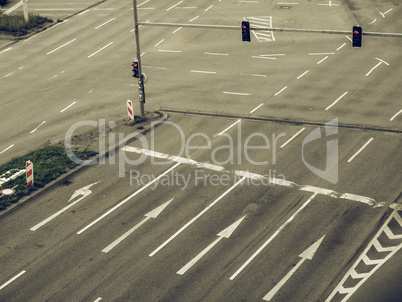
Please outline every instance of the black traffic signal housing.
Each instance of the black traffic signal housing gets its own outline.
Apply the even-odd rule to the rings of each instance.
[[[250,42],[251,41],[250,34],[250,23],[247,21],[242,21],[241,25],[242,33],[242,41]]]
[[[133,69],[132,68],[133,73],[133,77],[139,78],[139,63],[138,61],[135,61],[132,63]]]
[[[355,47],[361,47],[362,43],[362,28],[359,26],[353,26],[352,42],[352,46]]]

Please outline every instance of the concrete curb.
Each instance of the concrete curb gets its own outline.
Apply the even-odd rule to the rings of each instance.
[[[147,133],[152,129],[164,123],[168,119],[168,114],[164,112],[160,112],[163,114],[162,118],[153,123],[146,126],[140,131],[127,136],[122,142],[119,142],[107,151],[105,153],[99,154],[92,159],[90,161],[87,165],[79,165],[73,169],[62,175],[58,178],[50,182],[43,187],[33,192],[29,195],[22,198],[16,203],[11,205],[6,209],[4,211],[0,211],[0,219],[4,217],[13,212],[21,207],[25,204],[31,201],[52,189],[56,186],[65,181],[70,177],[74,176],[85,169],[92,166],[99,160],[109,156],[110,151],[115,151],[123,147],[128,143],[132,142],[136,140],[138,136],[143,135]]]

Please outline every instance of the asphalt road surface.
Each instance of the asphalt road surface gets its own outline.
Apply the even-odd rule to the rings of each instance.
[[[253,32],[251,43],[241,42],[241,31],[141,26],[140,31],[143,71],[148,75],[146,108],[150,111],[163,107],[169,114],[168,120],[98,164],[86,168],[0,219],[0,301],[376,301],[397,301],[400,296],[402,231],[401,204],[401,85],[400,38],[363,37],[363,48],[354,49],[348,36],[301,33]],[[0,164],[38,147],[63,140],[69,128],[83,121],[119,121],[126,117],[126,99],[137,100],[137,83],[132,79],[131,63],[135,56],[132,3],[108,0],[90,8],[69,4],[77,14],[42,33],[0,49],[0,125],[1,129]],[[236,25],[246,18],[255,26],[348,30],[356,23],[371,32],[401,32],[401,7],[394,1],[308,1],[288,2],[267,1],[146,1],[138,2],[140,21]],[[120,135],[111,131],[105,142],[116,142]]]

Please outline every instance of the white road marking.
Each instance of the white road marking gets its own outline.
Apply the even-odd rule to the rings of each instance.
[[[1,154],[7,151],[13,147],[15,145],[13,144],[11,145],[2,151],[0,153]]]
[[[27,272],[24,270],[22,271],[18,274],[12,278],[8,281],[4,283],[4,284],[0,286],[0,291],[8,285],[17,279],[25,273]]]
[[[0,54],[1,54],[8,51],[12,49],[12,47],[10,47],[0,52]]]
[[[24,40],[25,42],[30,40],[50,30],[56,28],[56,27],[62,25],[60,24],[65,24],[63,23],[70,21],[67,19],[62,22],[59,22],[53,26],[48,28],[47,29],[36,34],[27,39]]]
[[[33,133],[41,126],[45,123],[47,122],[45,121],[44,121],[29,133],[33,134],[31,133]]]
[[[109,23],[110,22],[114,21],[116,18],[113,18],[100,25],[94,28],[97,29]]]
[[[282,2],[277,2],[277,4],[284,5],[298,5],[298,3],[294,3]]]
[[[263,103],[262,103],[256,107],[252,110],[251,109],[250,114],[255,112],[257,110],[265,104]]]
[[[191,22],[197,19],[198,18],[200,17],[198,16],[195,17],[188,21]]]
[[[80,16],[90,11],[88,8],[87,10],[85,10],[82,12],[78,14]]]
[[[383,60],[376,57],[374,58],[381,62],[387,64],[385,65],[389,66],[389,63],[388,63]]]
[[[179,1],[178,3],[172,6],[165,11],[168,11],[174,8],[182,3],[184,1]]]
[[[304,127],[301,129],[288,140],[279,147],[282,148],[283,148],[293,140],[303,131],[307,128]]]
[[[297,77],[297,79],[299,79],[305,75],[310,71],[308,70],[304,72],[304,73]]]
[[[381,62],[377,63],[365,76],[367,76],[371,74],[373,70],[374,72],[374,68],[375,69],[380,65],[383,63]]]
[[[166,70],[167,68],[166,67],[162,67],[148,66],[143,65],[142,67],[145,68],[155,69]]]
[[[400,232],[402,228],[402,218],[398,212],[398,208],[394,208],[394,210],[370,242],[356,261],[342,279],[330,295],[324,302],[330,302],[338,292],[339,293],[347,296],[342,297],[341,302],[347,301],[358,289],[366,281],[385,263],[402,248],[402,241],[394,241],[395,240],[402,239]],[[377,254],[381,253],[380,259],[378,256],[372,259],[368,255],[369,251],[373,252]],[[350,277],[355,281],[347,286],[346,282]],[[395,221],[394,225],[395,233],[390,228],[391,221]],[[392,242],[389,240],[393,240],[393,243],[387,243],[385,247],[382,242]],[[387,239],[379,240],[380,236]]]
[[[369,143],[371,143],[371,141],[375,138],[370,138],[355,154],[350,158],[349,159],[347,162],[349,163],[350,162],[361,152],[362,152],[363,149],[366,148]]]
[[[352,42],[352,40],[349,36],[345,36],[346,38]]]
[[[156,47],[162,43],[165,39],[162,39],[162,40],[158,42],[158,43],[153,46]]]
[[[89,224],[85,227],[76,233],[79,235],[107,216],[108,215],[123,205],[132,198],[137,195],[157,181],[165,175],[167,174],[178,166],[180,165],[180,163],[176,163],[176,164],[168,169],[157,177],[152,180],[129,196],[119,203],[102,215]]]
[[[147,0],[141,3],[142,4],[137,5],[137,9],[138,8],[144,4],[145,4],[151,0]]]
[[[180,53],[183,51],[179,50],[159,50],[161,49],[157,50],[160,52],[165,52],[176,53]]]
[[[229,92],[222,92],[225,94],[235,95],[248,96],[252,94],[249,93],[243,93]]]
[[[318,62],[316,63],[319,64],[320,64],[328,58],[328,56],[325,57]]]
[[[393,121],[398,115],[402,113],[402,108],[400,111],[395,114],[395,115],[391,117],[390,121]]]
[[[110,43],[100,49],[96,51],[87,57],[89,58],[93,56],[98,53],[112,44],[114,43],[112,42],[110,42]]]
[[[278,58],[274,57],[268,57],[256,56],[252,56],[252,58],[266,59],[270,59],[275,60]]]
[[[346,44],[347,43],[344,43],[336,49],[337,51],[344,47]]]
[[[333,52],[331,53],[309,53],[309,55],[331,55],[336,53]]]
[[[93,302],[98,302],[102,300],[102,299],[103,298],[99,297]]]
[[[255,257],[257,257],[260,252],[281,232],[304,208],[316,197],[318,193],[314,193],[294,214],[272,235],[270,237],[250,258],[228,279],[233,280],[234,280],[239,273],[249,264],[253,261]]]
[[[212,74],[216,74],[216,72],[212,71],[203,71],[195,70],[191,70],[191,72],[195,73],[199,73]]]
[[[228,56],[228,54],[224,53],[216,53],[204,52],[204,54],[211,55],[217,55],[224,56]]]
[[[145,215],[145,218],[128,231],[125,233],[102,250],[102,252],[107,253],[115,247],[141,226],[150,219],[152,218],[156,218],[169,204],[173,199],[174,198],[171,199],[155,209]]]
[[[341,96],[330,105],[326,108],[324,109],[327,110],[328,110],[333,106],[341,99],[349,92],[344,92]]]
[[[207,11],[213,7],[213,5],[210,6],[206,9],[204,10]]]
[[[4,76],[3,79],[8,77],[12,75],[12,74],[16,72],[14,71]]]
[[[221,132],[214,136],[219,136],[226,132],[226,131],[230,129],[240,122],[241,120],[242,119],[238,119],[237,121],[225,129]]]
[[[284,86],[283,88],[274,94],[274,96],[276,96],[280,94],[280,93],[286,89],[287,89],[288,86]]]
[[[46,54],[48,55],[56,51],[69,44],[75,41],[77,39],[74,39],[64,44],[49,52]]]
[[[182,27],[177,28],[175,31],[171,32],[174,33],[175,33],[182,29]]]
[[[63,213],[71,207],[73,206],[92,193],[90,189],[92,186],[100,182],[100,181],[94,183],[77,190],[76,190],[70,198],[68,202],[69,202],[74,199],[78,196],[82,196],[75,201],[71,203],[67,206],[63,208],[47,218],[30,229],[31,231],[35,231],[52,220],[58,216]]]
[[[63,112],[72,106],[76,104],[76,101],[75,101],[60,111],[61,112]]]
[[[255,173],[247,171],[235,170],[235,174],[239,177],[245,176],[254,180],[263,179],[274,185],[285,186],[285,187],[297,189],[303,191],[329,196],[336,199],[345,199],[354,201],[364,203],[372,207],[379,207],[384,206],[384,202],[376,202],[373,198],[347,193],[340,193],[332,190],[306,185],[299,185],[291,181],[285,180],[281,178],[271,178]],[[176,162],[191,165],[200,168],[225,173],[229,172],[224,167],[203,162],[198,162],[194,160],[182,157],[167,154],[154,151],[127,146],[126,146],[121,149],[124,151],[137,153],[161,159],[167,159]]]
[[[184,266],[178,271],[177,270],[177,274],[182,275],[184,274],[193,266],[203,257],[218,243],[224,238],[229,238],[239,225],[246,216],[243,216],[243,217],[232,224],[219,233],[217,234],[218,238],[202,251]]]
[[[246,176],[244,176],[234,184],[226,191],[210,204],[203,210],[197,215],[193,218],[175,233],[161,245],[150,254],[148,255],[151,257],[153,256],[164,247],[177,236],[183,231],[200,217],[217,203],[224,197],[228,194],[236,187],[241,183],[242,183]]]
[[[259,74],[250,74],[250,76],[261,77],[267,77],[267,75]]]
[[[376,22],[377,20],[378,19],[374,19],[372,22],[368,23],[370,25]]]

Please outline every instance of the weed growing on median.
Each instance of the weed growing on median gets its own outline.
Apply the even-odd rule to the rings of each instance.
[[[63,146],[48,146],[32,152],[24,156],[14,159],[0,167],[0,176],[5,174],[7,171],[11,171],[10,175],[25,168],[26,161],[30,160],[34,165],[34,185],[30,186],[26,185],[25,173],[7,182],[0,186],[0,189],[9,188],[15,188],[15,193],[11,195],[5,195],[0,198],[0,211],[5,209],[9,205],[18,201],[22,197],[28,195],[33,191],[43,186],[65,173],[70,169],[74,168],[77,164],[70,160],[66,154]],[[76,155],[85,160],[95,155],[96,151],[76,151]]]
[[[15,36],[22,36],[28,33],[28,31],[37,28],[43,28],[44,24],[49,22],[53,22],[52,20],[46,17],[43,17],[33,13],[29,13],[29,20],[27,24],[25,21],[24,16],[22,12],[6,15],[4,14],[0,15],[0,32],[5,32],[11,34]]]

